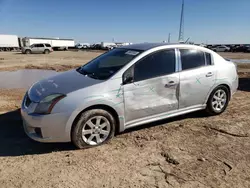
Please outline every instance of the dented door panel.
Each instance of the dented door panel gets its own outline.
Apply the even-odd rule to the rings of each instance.
[[[127,122],[161,113],[168,112],[178,109],[179,73],[176,73],[169,75],[155,78],[141,81],[129,84],[123,86],[124,97],[125,111],[125,118]]]

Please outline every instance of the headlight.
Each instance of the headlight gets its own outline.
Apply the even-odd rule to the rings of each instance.
[[[54,95],[50,95],[46,97],[42,100],[40,101],[35,110],[34,113],[41,114],[50,114],[53,108],[57,102],[66,96],[67,95],[59,94],[52,94]]]

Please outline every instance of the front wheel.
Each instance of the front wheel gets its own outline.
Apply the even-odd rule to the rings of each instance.
[[[27,50],[26,49],[25,54],[31,54],[31,50]]]
[[[218,115],[224,112],[226,109],[228,105],[229,101],[230,93],[227,87],[223,86],[218,86],[218,87],[214,89],[212,93],[210,95],[209,100],[208,98],[206,110],[210,115]]]
[[[83,113],[76,124],[73,128],[72,133],[72,141],[76,147],[81,148],[79,149],[97,146],[98,146],[107,142],[114,136],[115,130],[115,120],[113,116],[108,112],[104,110],[100,109],[92,109],[94,110],[90,110]]]

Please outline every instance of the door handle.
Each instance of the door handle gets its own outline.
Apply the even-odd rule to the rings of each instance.
[[[206,77],[210,77],[214,75],[212,74],[214,73],[210,72],[206,74]]]
[[[169,81],[169,82],[170,83],[166,84],[165,85],[166,88],[171,87],[176,85],[177,84],[173,81]]]

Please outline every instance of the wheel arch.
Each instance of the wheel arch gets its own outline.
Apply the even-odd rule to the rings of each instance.
[[[229,102],[231,98],[231,93],[232,95],[231,91],[231,87],[227,84],[221,84],[218,86],[224,86],[228,89],[229,93]]]
[[[228,89],[229,93],[229,102],[231,98],[231,88],[229,84],[227,83],[222,83],[215,85],[209,92],[209,94],[206,99],[205,104],[207,104],[207,102],[211,94],[216,88],[220,86],[224,86]]]
[[[50,51],[49,49],[45,49],[44,52],[45,54],[47,50],[48,54]]]
[[[120,118],[119,120],[119,116],[116,110],[110,106],[105,104],[96,104],[98,105],[93,105],[86,108],[80,111],[78,111],[78,113],[74,118],[73,122],[71,124],[69,132],[70,130],[70,140],[72,140],[72,133],[73,129],[76,125],[77,122],[81,116],[81,114],[89,110],[96,109],[100,109],[105,110],[110,113],[111,113],[111,115],[115,118],[116,124],[116,133],[121,132],[119,131],[123,131],[123,129],[121,125],[122,123]]]

